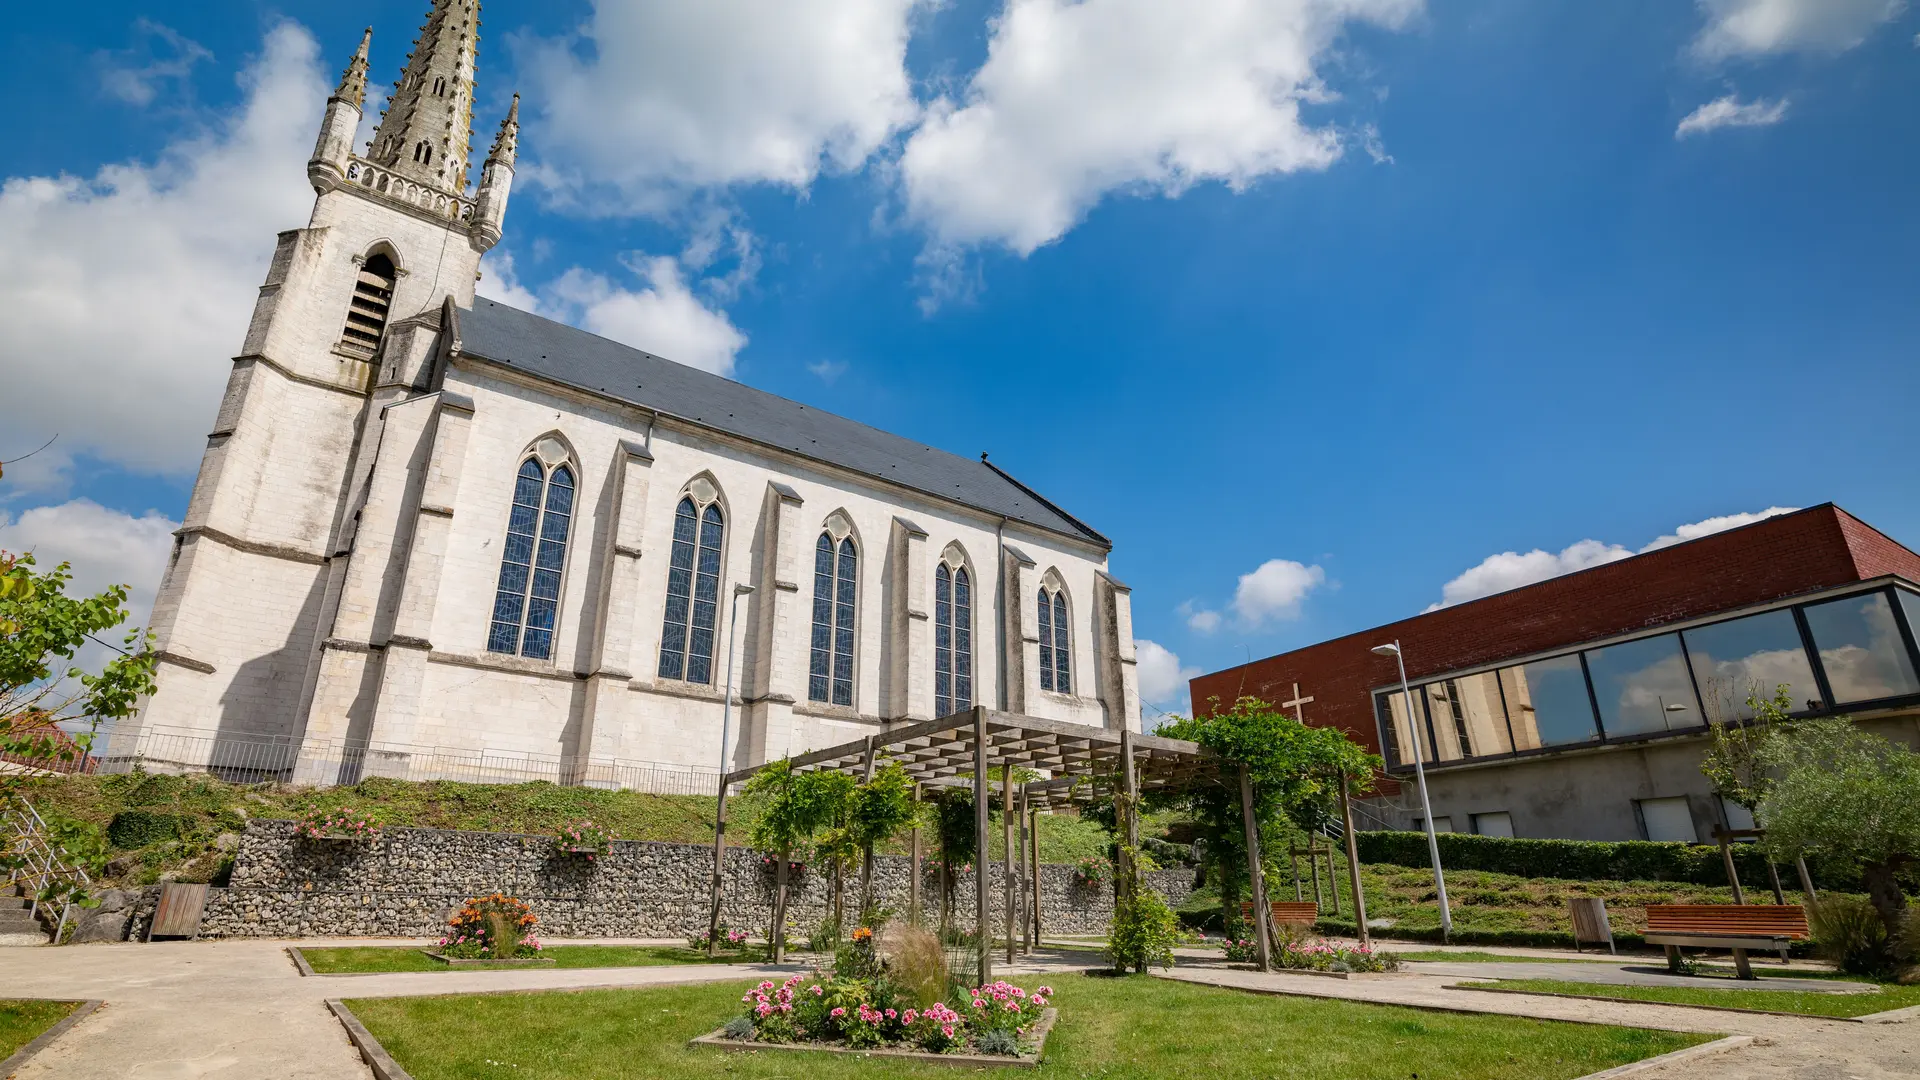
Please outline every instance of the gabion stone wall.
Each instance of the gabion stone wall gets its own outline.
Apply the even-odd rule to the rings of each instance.
[[[504,892],[530,903],[548,937],[674,937],[703,932],[707,924],[712,853],[710,846],[617,841],[608,855],[595,859],[558,853],[548,836],[389,827],[373,841],[315,841],[296,838],[291,821],[253,820],[244,833],[228,888],[211,890],[201,933],[210,937],[430,936],[439,934],[449,915],[469,897]],[[1111,886],[1087,888],[1072,884],[1069,866],[1047,864],[1041,874],[1042,923],[1048,934],[1104,933],[1112,915]],[[774,880],[771,866],[755,851],[729,847],[723,882],[723,918],[731,925],[764,935],[771,920]],[[790,891],[789,933],[803,936],[826,915],[832,899],[825,875],[808,871]],[[902,912],[908,907],[910,859],[884,855],[875,860],[875,903]],[[1192,889],[1192,870],[1155,871],[1147,884],[1177,905]],[[973,925],[973,877],[964,871],[955,889],[956,922]],[[991,925],[1001,927],[1001,865],[990,866]],[[922,900],[930,913],[937,910],[938,868],[928,860]],[[856,904],[857,876],[849,882],[847,905]]]

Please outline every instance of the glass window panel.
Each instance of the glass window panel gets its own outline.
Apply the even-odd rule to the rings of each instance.
[[[1402,749],[1404,724],[1396,726],[1394,721],[1395,713],[1391,703],[1392,695],[1385,693],[1376,694],[1376,715],[1382,739],[1380,752],[1389,765],[1405,764],[1411,761]]]
[[[1379,698],[1388,712],[1392,741],[1399,764],[1410,765],[1414,763],[1414,747],[1412,730],[1409,726],[1406,710],[1407,697],[1402,691],[1396,690],[1389,693],[1382,693]],[[1425,687],[1413,687],[1412,696],[1417,725],[1421,728],[1420,752],[1423,763],[1435,761],[1431,740],[1425,731]]]
[[[1052,629],[1052,606],[1047,592],[1043,589],[1038,595],[1038,627],[1040,682],[1042,689],[1051,691],[1055,688],[1054,667],[1054,645]]]
[[[1053,600],[1054,616],[1056,688],[1060,693],[1072,693],[1069,626],[1067,616],[1066,602],[1063,594],[1055,594]]]
[[[1637,800],[1648,840],[1691,843],[1699,841],[1688,800],[1683,796]]]
[[[1920,693],[1920,684],[1896,624],[1890,599],[1883,591],[1807,606],[1803,610],[1837,705]]]
[[[553,628],[556,611],[556,605],[550,600],[535,598],[529,602],[527,624],[529,635],[533,630],[549,631]]]
[[[538,513],[538,506],[516,504],[511,508],[508,528],[510,535],[521,534],[530,538],[533,534]]]
[[[1496,674],[1489,672],[1430,684],[1426,687],[1433,728],[1433,737],[1437,742],[1435,760],[1446,761],[1505,754],[1512,750]]]
[[[500,653],[514,653],[517,644],[518,626],[514,623],[505,623],[496,621],[491,624],[488,645],[489,651]]]
[[[1544,660],[1501,670],[1500,675],[1517,750],[1597,741],[1599,736],[1578,655]]]
[[[1663,634],[1586,652],[1586,659],[1605,734],[1610,738],[1691,729],[1703,725],[1677,634]]]
[[[535,598],[551,602],[558,598],[560,576],[558,572],[544,569],[536,569],[533,574],[531,594]]]
[[[954,712],[973,707],[971,652],[971,602],[970,575],[963,566],[954,573],[953,583],[954,593],[953,616],[955,634],[953,662],[954,682]]]
[[[833,607],[832,599],[834,560],[833,544],[829,536],[823,532],[816,541],[816,556],[810,661],[809,700],[827,702],[830,695],[829,676],[831,667],[832,621]]]
[[[1737,720],[1752,718],[1753,710],[1745,704],[1750,694],[1768,698],[1780,684],[1787,684],[1796,708],[1812,700],[1818,708],[1818,687],[1792,612],[1782,609],[1687,630],[1682,633],[1708,719]]]
[[[529,628],[526,632],[522,645],[522,655],[535,659],[549,659],[551,649],[551,632]]]
[[[1510,812],[1504,811],[1471,814],[1470,820],[1474,832],[1479,835],[1506,838],[1512,838],[1514,835]]]

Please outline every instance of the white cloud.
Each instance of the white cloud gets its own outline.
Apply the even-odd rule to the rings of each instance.
[[[594,0],[593,13],[575,36],[517,41],[519,65],[531,83],[523,103],[538,110],[529,147],[539,158],[526,174],[564,198],[585,198],[598,209],[657,211],[674,206],[690,190],[704,186],[762,182],[805,189],[822,171],[854,171],[919,113],[904,62],[912,17],[921,0],[792,0],[774,5],[746,0]]]
[[[275,232],[305,223],[313,200],[303,172],[329,86],[319,71],[314,40],[300,27],[284,22],[267,33],[264,53],[239,76],[246,98],[236,112],[168,145],[154,162],[107,165],[92,176],[13,176],[0,183],[0,311],[6,311],[6,332],[0,335],[0,370],[7,374],[0,396],[0,429],[29,449],[57,431],[62,454],[87,453],[136,470],[183,474],[195,466],[270,256]]]
[[[1136,667],[1140,693],[1144,701],[1158,707],[1185,707],[1189,704],[1183,699],[1188,693],[1188,682],[1203,673],[1200,668],[1182,665],[1178,656],[1158,643],[1144,639],[1135,639]]]
[[[940,97],[908,141],[898,166],[909,215],[932,231],[935,247],[1000,243],[1023,255],[1062,236],[1108,192],[1178,195],[1195,183],[1215,180],[1241,191],[1263,176],[1327,167],[1342,155],[1342,138],[1331,126],[1314,127],[1301,116],[1301,105],[1333,99],[1317,69],[1349,21],[1399,28],[1421,9],[1420,0],[1198,0],[1177,4],[1156,0],[1011,0],[991,25],[987,62],[971,77],[961,101]]]
[[[833,385],[848,369],[849,365],[846,361],[824,360],[806,364],[806,369],[828,385]]]
[[[1219,611],[1204,609],[1195,609],[1190,605],[1182,605],[1187,624],[1190,629],[1200,634],[1211,634],[1217,632],[1224,618]]]
[[[1729,94],[1700,106],[1681,120],[1673,133],[1677,140],[1727,127],[1750,127],[1769,126],[1783,120],[1788,107],[1787,99],[1772,101],[1761,99],[1745,103],[1738,101],[1735,95]]]
[[[1256,626],[1271,619],[1292,619],[1299,617],[1301,605],[1306,596],[1325,582],[1325,573],[1319,565],[1308,566],[1292,560],[1272,559],[1264,563],[1253,571],[1240,577],[1233,602],[1234,610],[1249,624]]]
[[[72,563],[73,582],[68,586],[68,595],[93,595],[114,584],[129,586],[130,626],[146,624],[172,546],[172,534],[181,524],[152,509],[138,518],[85,499],[76,499],[62,504],[36,507],[13,516],[0,510],[0,550],[34,553],[39,570],[47,570],[61,562]]]
[[[584,329],[683,364],[722,375],[731,375],[736,355],[747,344],[747,336],[733,325],[724,312],[708,308],[692,293],[676,259],[670,256],[637,256],[629,262],[629,269],[646,283],[639,289],[623,288],[604,275],[575,267],[561,276],[547,290],[553,299],[572,313],[572,320]]]
[[[1533,583],[1631,557],[1637,553],[1621,545],[1586,538],[1556,553],[1535,549],[1525,553],[1507,552],[1492,555],[1442,586],[1442,599],[1424,610],[1431,611],[1528,585]],[[1639,553],[1649,552],[1793,511],[1798,508],[1773,506],[1762,511],[1718,516],[1681,526],[1639,548]]]
[[[130,49],[99,53],[103,91],[110,96],[136,106],[148,106],[168,83],[182,96],[190,96],[188,81],[196,64],[212,58],[212,53],[199,43],[185,37],[169,27],[141,17],[133,25],[140,42]]]
[[[1695,55],[1710,61],[1802,50],[1838,53],[1859,45],[1878,27],[1896,17],[1906,8],[1905,0],[1697,0],[1707,20],[1691,47]]]

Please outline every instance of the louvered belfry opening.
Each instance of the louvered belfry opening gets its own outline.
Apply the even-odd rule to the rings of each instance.
[[[342,346],[351,351],[371,356],[378,350],[388,317],[395,281],[395,269],[389,257],[384,254],[375,254],[367,259],[358,272],[341,341]]]

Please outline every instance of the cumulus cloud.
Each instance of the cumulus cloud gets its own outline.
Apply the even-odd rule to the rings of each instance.
[[[1525,553],[1507,552],[1492,555],[1442,586],[1442,599],[1424,610],[1431,611],[1619,560],[1752,523],[1781,514],[1794,512],[1797,508],[1773,506],[1761,511],[1717,516],[1681,526],[1634,551],[1623,546],[1586,538],[1556,553],[1535,549]]]
[[[830,360],[822,360],[806,364],[807,370],[828,385],[833,385],[849,368],[847,361]]]
[[[1752,127],[1769,126],[1783,119],[1789,106],[1785,98],[1775,101],[1757,99],[1751,102],[1740,102],[1735,95],[1730,94],[1699,106],[1680,121],[1674,133],[1677,140],[1727,127]]]
[[[313,196],[303,173],[329,86],[320,71],[314,40],[300,27],[284,22],[268,32],[263,53],[239,76],[245,99],[234,113],[170,143],[153,162],[106,165],[91,176],[13,176],[0,183],[0,310],[7,312],[6,334],[0,334],[0,369],[8,373],[0,401],[0,427],[31,447],[57,431],[61,455],[86,453],[135,470],[180,474],[194,468],[278,233],[306,221]]]
[[[745,0],[594,0],[592,14],[575,35],[519,40],[515,46],[521,69],[531,82],[525,102],[538,110],[528,176],[562,199],[582,199],[597,209],[652,212],[668,209],[702,186],[763,182],[803,189],[824,171],[856,171],[890,138],[919,115],[904,60],[913,16],[922,0],[792,0],[772,5]]]
[[[629,261],[628,269],[645,284],[638,288],[626,288],[603,274],[578,268],[570,269],[552,284],[549,295],[572,312],[572,320],[584,329],[681,363],[722,375],[731,375],[737,353],[747,344],[747,336],[735,327],[724,313],[708,307],[692,292],[677,260],[670,256],[638,256]]]
[[[1315,126],[1302,116],[1302,106],[1334,99],[1318,70],[1349,22],[1399,28],[1421,9],[1420,0],[1200,0],[1174,5],[1157,0],[1011,0],[991,25],[987,59],[958,98],[939,97],[906,143],[898,170],[909,215],[932,231],[935,247],[997,243],[1023,255],[1060,237],[1109,192],[1177,196],[1195,183],[1218,180],[1238,192],[1265,176],[1326,168],[1342,155],[1342,137],[1332,126]]]
[[[1179,656],[1158,643],[1144,639],[1135,639],[1136,669],[1142,700],[1157,707],[1187,707],[1188,682],[1202,674],[1201,668],[1182,665]]]
[[[1802,50],[1838,53],[1861,44],[1875,29],[1899,15],[1906,6],[1905,0],[1697,0],[1707,21],[1691,46],[1695,56],[1712,61]]]
[[[1190,629],[1200,634],[1212,634],[1219,629],[1223,621],[1223,616],[1219,611],[1198,607],[1192,600],[1180,605],[1179,613],[1185,620]]]
[[[1259,625],[1270,620],[1288,620],[1299,617],[1301,605],[1309,593],[1324,584],[1327,576],[1319,565],[1308,566],[1293,560],[1271,559],[1248,574],[1240,575],[1233,603],[1234,611],[1250,625]]]
[[[157,22],[142,18],[134,23],[138,42],[130,49],[98,53],[96,59],[100,66],[102,89],[107,95],[137,106],[148,106],[169,84],[176,91],[184,90],[196,65],[212,58],[212,53],[202,45]]]

